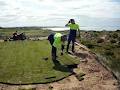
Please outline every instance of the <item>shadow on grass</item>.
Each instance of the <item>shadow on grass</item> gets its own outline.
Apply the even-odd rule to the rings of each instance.
[[[73,68],[68,68],[67,66],[63,65],[62,66],[58,60],[53,60],[53,62],[55,66],[52,68],[58,71],[64,72],[68,72],[73,73]]]
[[[36,90],[36,88],[31,88],[29,89],[17,89],[20,90]]]

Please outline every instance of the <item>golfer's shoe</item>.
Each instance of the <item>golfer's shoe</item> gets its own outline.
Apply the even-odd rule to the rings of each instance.
[[[61,52],[61,57],[63,54],[63,52]]]
[[[74,49],[72,52],[73,53],[75,53]]]
[[[47,56],[45,59],[44,57],[44,60],[48,60]]]
[[[68,52],[65,53],[70,54],[72,53],[68,51]]]
[[[56,57],[54,56],[52,56],[52,60],[56,60]]]

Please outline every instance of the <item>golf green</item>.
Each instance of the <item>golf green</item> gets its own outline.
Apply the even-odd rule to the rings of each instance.
[[[70,75],[72,75],[71,74],[70,70],[66,67],[66,65],[77,64],[79,63],[79,60],[76,60],[71,57],[67,54],[65,54],[62,56],[61,57],[58,51],[58,61],[55,65],[51,59],[51,47],[48,41],[46,40],[42,40],[44,41],[16,41],[6,42],[0,43],[0,81],[1,83],[18,84],[24,84],[41,83],[46,83],[60,80]],[[48,59],[48,60],[46,59],[47,57]]]

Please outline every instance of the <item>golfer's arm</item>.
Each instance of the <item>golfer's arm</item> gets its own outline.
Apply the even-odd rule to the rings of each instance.
[[[80,36],[80,28],[78,28],[79,38]]]
[[[80,29],[78,29],[79,34],[80,36]]]
[[[69,27],[70,23],[69,21],[68,23],[64,26]]]
[[[65,27],[68,27],[69,25],[70,24],[66,24]]]

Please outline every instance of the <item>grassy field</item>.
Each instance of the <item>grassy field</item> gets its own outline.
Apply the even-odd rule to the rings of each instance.
[[[42,41],[18,41],[4,42],[0,43],[0,82],[6,83],[17,84],[21,84],[38,83],[45,83],[54,81],[59,80],[70,75],[71,74],[70,70],[66,67],[66,65],[77,64],[79,63],[79,60],[76,60],[71,57],[67,54],[65,54],[62,56],[61,57],[58,52],[58,57],[59,55],[58,59],[59,63],[55,65],[51,59],[51,52],[50,54],[51,46],[50,47],[49,42],[46,40]],[[48,57],[48,60],[45,60],[43,59],[47,57]]]

